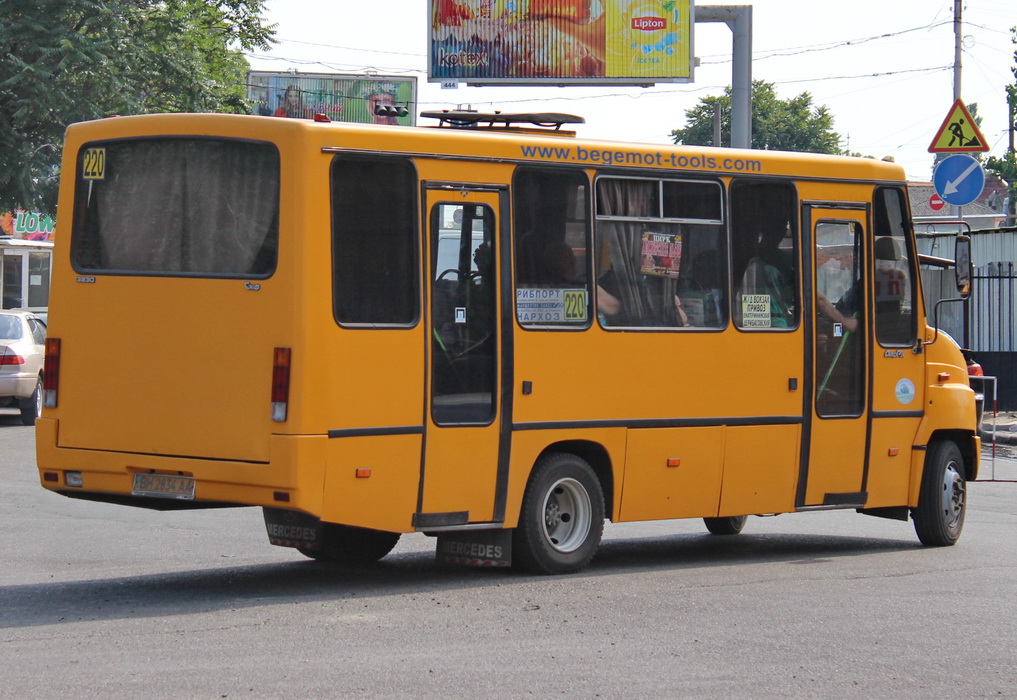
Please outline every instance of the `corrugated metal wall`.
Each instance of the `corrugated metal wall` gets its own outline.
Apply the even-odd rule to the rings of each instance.
[[[999,408],[1006,410],[1017,410],[1017,229],[971,232],[973,261],[975,269],[972,294],[967,303],[945,303],[939,306],[938,326],[972,352],[986,374],[998,378]],[[935,324],[934,312],[936,300],[956,296],[952,270],[924,269],[921,274],[929,319]],[[919,253],[953,259],[954,234],[917,235]]]

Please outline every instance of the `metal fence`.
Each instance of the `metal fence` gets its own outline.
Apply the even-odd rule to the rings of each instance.
[[[968,303],[968,321],[969,339],[966,345],[972,352],[978,363],[982,365],[984,373],[998,378],[998,401],[1000,410],[1017,410],[1017,321],[1017,270],[1013,261],[988,263],[977,267],[974,274],[972,296]]]
[[[1001,228],[981,231],[970,231],[972,242],[972,258],[975,264],[972,294],[967,302],[947,302],[936,307],[936,300],[956,297],[953,269],[922,269],[921,274],[927,312],[931,322],[956,339],[961,346],[971,351],[986,375],[998,377],[998,405],[1001,410],[1017,411],[1017,267],[1017,228]],[[918,234],[918,251],[924,254],[948,258],[953,258],[953,243],[956,233],[937,233]]]

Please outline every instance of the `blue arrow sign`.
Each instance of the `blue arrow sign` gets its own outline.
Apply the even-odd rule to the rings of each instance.
[[[964,206],[974,201],[982,192],[985,182],[985,175],[980,163],[974,158],[965,154],[950,155],[940,162],[935,171],[933,181],[936,193],[948,204],[956,206]]]

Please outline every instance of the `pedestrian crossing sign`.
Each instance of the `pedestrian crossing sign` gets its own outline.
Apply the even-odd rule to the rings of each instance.
[[[953,153],[986,152],[990,150],[989,146],[970,113],[963,103],[961,99],[957,99],[954,103],[929,147],[928,151],[934,153]]]

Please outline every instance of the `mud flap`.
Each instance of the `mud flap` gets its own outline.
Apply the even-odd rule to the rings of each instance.
[[[274,545],[288,547],[311,550],[319,549],[322,545],[323,539],[323,529],[321,521],[316,517],[297,511],[272,508],[263,508],[265,523],[270,543]]]
[[[506,567],[511,565],[511,549],[512,531],[507,529],[489,529],[487,530],[471,530],[439,533],[437,537],[436,560],[441,563],[465,566],[484,567]]]

